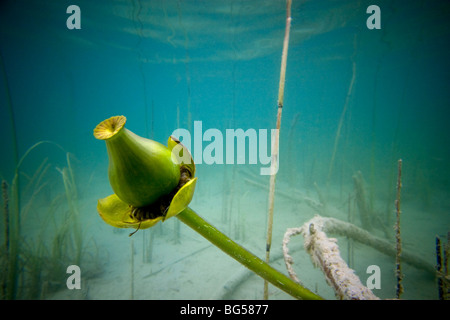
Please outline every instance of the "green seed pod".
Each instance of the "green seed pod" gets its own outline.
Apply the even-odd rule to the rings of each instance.
[[[123,201],[135,207],[143,207],[152,203],[160,197],[169,193],[177,186],[180,178],[180,170],[179,165],[173,162],[171,158],[171,150],[159,143],[155,141],[143,138],[128,130],[124,126],[127,119],[123,116],[116,116],[102,122],[94,129],[94,135],[97,139],[105,140],[109,158],[109,166],[108,173],[111,186],[116,195]]]
[[[94,130],[94,136],[98,139],[106,142],[109,159],[109,167],[108,171],[110,183],[115,193],[103,199],[99,199],[97,208],[100,215],[105,222],[115,227],[123,228],[130,227],[143,229],[151,227],[160,221],[175,216],[185,209],[191,201],[194,193],[197,178],[194,178],[195,172],[195,165],[189,151],[175,138],[169,136],[168,147],[154,141],[140,137],[123,127],[127,119],[123,116],[116,116],[103,121]]]

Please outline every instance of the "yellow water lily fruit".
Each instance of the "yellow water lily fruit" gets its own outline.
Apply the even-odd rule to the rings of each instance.
[[[152,226],[159,221],[176,215],[185,209],[192,199],[197,179],[195,175],[195,165],[189,151],[175,137],[169,137],[168,147],[155,141],[138,136],[124,127],[126,122],[126,116],[115,116],[101,122],[94,130],[95,139],[105,140],[109,159],[108,176],[114,194],[99,200],[97,208],[104,221],[115,227],[131,227],[144,229]]]

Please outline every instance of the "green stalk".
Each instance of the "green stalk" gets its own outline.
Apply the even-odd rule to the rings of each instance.
[[[234,259],[272,284],[297,299],[318,300],[324,299],[300,285],[296,283],[288,277],[272,267],[236,243],[198,215],[189,207],[177,215],[178,219],[190,227]]]

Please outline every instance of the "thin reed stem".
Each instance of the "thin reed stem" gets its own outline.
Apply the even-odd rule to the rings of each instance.
[[[397,188],[397,192],[395,204],[396,212],[396,223],[395,227],[396,235],[396,275],[397,281],[396,294],[396,298],[400,300],[400,297],[403,292],[402,279],[403,277],[401,269],[401,263],[400,259],[402,248],[401,244],[400,223],[400,216],[401,212],[400,207],[400,194],[402,185],[401,181],[402,165],[402,161],[400,158],[398,161],[398,169]]]
[[[281,123],[281,119],[284,100],[284,95],[285,79],[287,59],[288,50],[291,19],[291,0],[287,0],[286,9],[286,21],[285,34],[284,38],[282,56],[280,76],[278,96],[278,104],[276,128],[272,153],[272,164],[276,170],[271,170],[269,193],[268,220],[266,242],[266,263],[269,263],[270,257],[270,249],[272,240],[273,216],[275,192],[276,172],[278,171],[279,143],[279,135]],[[264,299],[268,299],[268,282],[264,281]]]

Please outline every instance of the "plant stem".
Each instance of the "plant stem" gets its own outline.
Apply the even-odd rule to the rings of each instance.
[[[277,287],[294,297],[298,299],[318,300],[322,298],[300,285],[296,283],[288,277],[270,266],[262,260],[251,253],[232,240],[198,215],[191,208],[187,208],[177,215],[178,219],[190,227],[223,251],[246,267]]]
[[[441,241],[439,237],[440,236],[436,236],[436,255],[437,261],[436,268],[438,276],[438,294],[439,300],[444,300],[444,283],[442,278],[443,272],[442,258]]]
[[[275,165],[275,170],[271,169],[271,173],[269,189],[269,195],[268,220],[266,242],[266,263],[268,263],[270,259],[270,250],[272,238],[273,214],[274,206],[276,174],[278,170],[279,156],[279,138],[282,112],[284,101],[284,93],[285,79],[287,59],[291,21],[291,0],[287,0],[286,5],[286,22],[284,39],[283,44],[281,67],[279,84],[278,101],[277,116],[276,129],[272,154],[272,159],[271,163]],[[268,282],[264,281],[264,299],[268,299]]]
[[[5,251],[6,257],[8,260],[9,246],[10,239],[9,236],[9,202],[8,189],[8,185],[7,183],[4,179],[2,182],[2,193],[4,205],[4,216],[5,236]]]
[[[402,279],[403,277],[401,267],[401,261],[400,257],[402,253],[401,237],[400,228],[400,216],[401,212],[400,207],[400,194],[402,185],[401,181],[402,165],[402,161],[400,158],[398,161],[398,168],[397,189],[397,193],[395,202],[396,214],[396,218],[397,218],[395,227],[396,235],[396,275],[397,281],[396,294],[396,298],[400,300],[400,297],[403,292]]]

